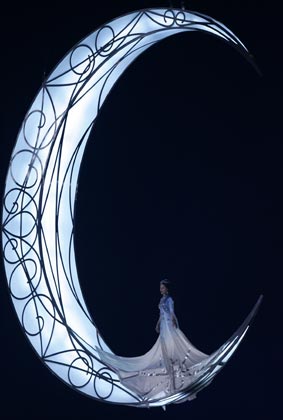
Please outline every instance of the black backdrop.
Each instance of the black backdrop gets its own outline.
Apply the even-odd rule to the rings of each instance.
[[[213,351],[229,337],[240,324],[260,295],[264,294],[264,300],[254,324],[230,362],[209,387],[194,402],[168,407],[166,413],[159,409],[141,410],[100,403],[72,391],[41,364],[21,330],[8,293],[4,271],[1,265],[1,417],[16,419],[28,415],[30,419],[113,417],[132,416],[136,418],[186,416],[193,419],[281,418],[278,411],[281,365],[279,358],[282,341],[282,327],[278,328],[280,317],[280,288],[282,276],[282,136],[279,130],[282,82],[279,11],[258,1],[228,2],[191,1],[186,3],[187,8],[207,14],[226,24],[249,48],[262,72],[262,77],[234,50],[219,40],[208,35],[196,33],[178,35],[162,42],[148,50],[129,67],[115,86],[105,103],[88,143],[80,175],[76,208],[76,256],[81,285],[88,308],[110,347],[119,355],[141,355],[152,346],[156,338],[154,327],[158,316],[159,280],[165,276],[173,281],[175,306],[181,328],[195,346],[208,353]],[[1,197],[10,157],[21,123],[44,78],[74,44],[108,20],[136,9],[169,5],[166,1],[110,1],[106,3],[88,2],[73,5],[64,3],[11,4],[2,16],[2,52]]]

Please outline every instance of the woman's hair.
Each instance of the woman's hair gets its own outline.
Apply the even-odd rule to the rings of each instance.
[[[166,278],[165,278],[161,280],[160,283],[161,284],[163,284],[167,289],[169,293],[171,291],[171,287],[172,285],[170,281]]]

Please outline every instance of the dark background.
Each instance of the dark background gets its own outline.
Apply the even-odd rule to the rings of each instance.
[[[230,362],[207,389],[203,390],[192,403],[168,406],[165,414],[161,408],[146,410],[100,403],[73,391],[53,375],[38,359],[21,330],[11,302],[1,261],[0,313],[1,317],[1,418],[109,418],[130,416],[135,419],[184,417],[192,419],[281,419],[279,405],[282,344],[281,308],[282,256],[282,172],[283,148],[281,131],[282,83],[280,15],[273,2],[186,1],[186,8],[208,14],[227,25],[248,47],[261,71],[262,77],[236,51],[220,40],[206,34],[192,33],[177,35],[154,46],[137,59],[118,81],[105,103],[89,141],[80,174],[76,210],[76,243],[78,272],[87,306],[106,341],[116,354],[134,356],[144,354],[156,340],[155,325],[158,317],[159,281],[166,276],[174,283],[175,310],[182,330],[197,348],[209,353],[219,347],[242,322],[260,295],[264,295],[263,303],[253,325]],[[11,4],[1,18],[2,119],[0,185],[2,197],[10,157],[22,121],[43,80],[73,46],[99,26],[120,15],[141,8],[170,5],[168,1],[110,1],[102,2]],[[174,6],[179,7],[181,2],[173,1]]]

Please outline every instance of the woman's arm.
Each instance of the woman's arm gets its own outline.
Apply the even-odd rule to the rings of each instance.
[[[160,333],[160,316],[156,325],[155,329],[157,333]]]
[[[169,302],[168,300],[169,305],[169,309],[173,325],[177,328],[179,328],[178,321],[174,311],[174,302],[172,298],[170,296]]]

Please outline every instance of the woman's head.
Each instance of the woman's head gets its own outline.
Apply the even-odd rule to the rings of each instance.
[[[167,278],[160,280],[160,292],[163,296],[169,294],[170,288],[170,282]]]

